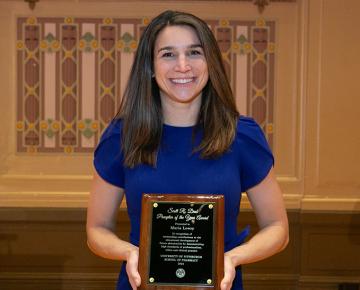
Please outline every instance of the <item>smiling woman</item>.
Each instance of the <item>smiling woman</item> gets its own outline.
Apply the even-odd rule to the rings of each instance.
[[[143,163],[155,166],[157,153],[161,140],[163,124],[174,125],[181,127],[194,125],[204,131],[203,138],[195,150],[199,151],[202,157],[213,158],[222,154],[227,150],[235,137],[238,114],[230,85],[227,79],[220,50],[213,34],[205,22],[191,14],[170,11],[166,11],[157,17],[146,27],[140,40],[129,80],[117,118],[123,120],[122,146],[124,153],[124,164],[131,167]],[[193,79],[187,84],[189,75]],[[201,98],[195,98],[201,94]]]
[[[147,193],[170,194],[219,194],[224,196],[225,205],[224,240],[224,275],[221,279],[220,290],[243,290],[240,265],[264,259],[283,249],[288,242],[288,224],[281,193],[273,172],[273,157],[261,129],[251,118],[239,117],[216,40],[205,22],[191,14],[167,10],[152,20],[142,34],[122,103],[117,116],[105,131],[95,153],[94,165],[96,170],[88,208],[87,229],[89,247],[100,256],[124,261],[117,285],[118,290],[136,289],[141,285],[144,290],[148,281],[142,281],[138,271],[141,204],[142,196]],[[247,231],[237,234],[237,219],[241,197],[241,193],[246,191],[255,210],[260,230],[249,242],[244,243]],[[130,242],[119,239],[114,231],[117,210],[125,193],[131,223]],[[184,266],[178,275],[192,270]],[[182,229],[187,231],[192,229],[187,225]],[[163,215],[164,220],[170,216]]]
[[[155,43],[154,60],[154,66],[155,78],[160,90],[161,103],[163,107],[164,123],[169,124],[174,124],[183,126],[187,126],[196,124],[201,101],[201,97],[202,91],[207,83],[209,77],[207,64],[202,47],[194,29],[188,26],[168,26],[160,32]],[[187,110],[187,114],[183,113]]]

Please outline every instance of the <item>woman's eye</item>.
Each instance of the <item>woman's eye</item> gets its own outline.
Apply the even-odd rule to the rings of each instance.
[[[167,57],[172,57],[175,55],[171,52],[164,52],[166,53],[162,54],[162,57],[169,58]]]
[[[192,56],[198,55],[202,55],[202,52],[198,50],[191,50],[190,53],[190,55],[194,55]]]

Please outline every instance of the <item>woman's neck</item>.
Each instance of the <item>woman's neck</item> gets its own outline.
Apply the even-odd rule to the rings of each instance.
[[[170,125],[183,127],[188,126],[194,126],[197,122],[201,104],[201,97],[199,97],[190,103],[182,103],[166,101],[162,101],[162,108],[164,123]]]

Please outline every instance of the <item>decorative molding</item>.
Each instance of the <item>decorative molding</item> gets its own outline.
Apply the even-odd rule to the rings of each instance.
[[[28,3],[30,9],[33,10],[34,10],[37,2],[39,2],[39,0],[23,0]]]
[[[23,280],[47,280],[49,279],[54,280],[58,279],[67,280],[74,281],[72,280],[91,281],[97,281],[116,280],[118,276],[118,273],[65,273],[61,272],[57,273],[45,273],[23,272],[16,273],[10,272],[0,272],[0,280],[3,279],[10,280],[14,279]]]
[[[79,181],[91,181],[93,176],[89,175],[62,175],[40,174],[34,175],[36,174],[3,174],[5,175],[0,175],[0,181],[3,180],[13,180],[18,182],[26,180],[39,180],[43,181],[48,180],[52,181],[56,180],[65,181],[70,181],[74,180]]]
[[[278,2],[282,3],[287,2],[291,3],[292,2],[296,2],[296,0],[228,0],[226,1],[241,2],[249,2],[253,1],[253,4],[257,6],[258,8],[259,13],[262,14],[264,11],[266,6],[270,5],[271,2]],[[39,0],[23,0],[29,4],[29,8],[32,10],[34,10],[37,2],[39,2]],[[225,0],[211,0],[209,1],[220,2]],[[176,0],[179,1],[183,1],[181,0]],[[151,0],[148,1],[151,2]],[[162,0],[165,1],[167,0]]]
[[[267,0],[254,0],[254,3],[258,8],[259,13],[262,14],[265,8],[265,6],[269,5],[269,1]]]
[[[283,194],[283,198],[285,203],[285,207],[289,210],[299,210],[301,207],[301,203],[302,197],[301,195],[291,194]],[[242,193],[241,205],[241,209],[244,210],[252,210],[252,208],[249,200],[246,193]]]
[[[23,192],[15,191],[13,192],[0,192],[0,203],[2,207],[22,207],[26,208],[31,207],[70,207],[68,208],[76,207],[87,208],[88,192]],[[292,210],[300,209],[301,205],[301,195],[296,195],[284,194],[284,197],[286,208]],[[245,193],[243,193],[241,207],[244,210],[251,210],[251,205]],[[125,198],[121,206],[122,208],[126,208],[126,201]]]
[[[83,208],[87,206],[88,192],[11,192],[9,193],[0,193],[0,203],[2,207],[24,207],[29,208],[33,207],[50,208]]]
[[[332,275],[330,276],[306,275],[302,275],[299,277],[299,281],[301,284],[305,283],[314,285],[315,284],[323,284],[327,283],[337,285],[341,283],[353,283],[360,284],[360,277],[352,276],[346,276],[348,277]]]
[[[282,3],[287,2],[291,3],[292,2],[296,2],[296,0],[253,0],[254,6],[255,4],[258,8],[259,13],[262,14],[264,11],[266,7],[266,6],[270,5],[270,2],[280,2]],[[242,1],[248,1],[246,0],[239,0]]]
[[[356,212],[360,212],[360,198],[338,198],[322,197],[316,196],[318,197],[311,197],[307,196],[301,199],[301,210],[304,211],[343,211]]]
[[[17,119],[15,124],[17,133],[17,153],[26,153],[30,154],[45,153],[65,154],[92,153],[103,131],[114,116],[121,101],[139,39],[143,29],[150,22],[149,18],[73,17],[31,17],[17,18],[17,36],[16,51],[18,67],[17,76]],[[275,35],[275,21],[268,21],[262,18],[252,20],[220,19],[208,19],[207,21],[217,40],[222,53],[225,69],[232,87],[240,113],[252,117],[260,124],[272,148],[276,125],[274,121],[274,99],[276,50]]]
[[[31,207],[40,208],[85,208],[87,207],[89,192],[0,192],[0,201],[1,207],[6,208],[16,207],[19,208],[33,208]],[[119,208],[126,208],[126,200],[124,199]]]

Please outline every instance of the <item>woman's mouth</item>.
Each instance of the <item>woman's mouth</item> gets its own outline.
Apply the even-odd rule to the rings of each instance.
[[[196,79],[194,78],[172,78],[169,80],[173,83],[178,84],[187,84],[194,81]]]

